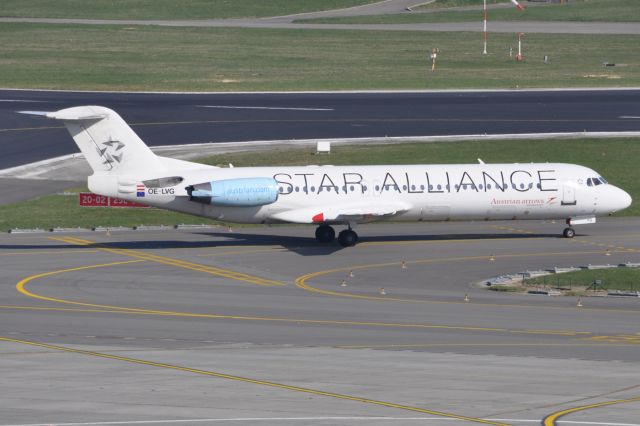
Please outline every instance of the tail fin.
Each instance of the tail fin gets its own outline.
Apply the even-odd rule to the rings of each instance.
[[[88,162],[94,173],[121,175],[132,175],[164,170],[165,168],[160,160],[144,143],[117,113],[105,107],[97,106],[79,106],[45,114],[47,117],[63,121],[69,132]]]

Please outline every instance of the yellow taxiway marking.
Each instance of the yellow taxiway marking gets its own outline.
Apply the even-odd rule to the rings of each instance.
[[[22,280],[16,284],[16,288],[19,293],[31,298],[52,302],[102,308],[121,311],[128,311],[130,310],[137,311],[137,309],[132,309],[121,307],[101,305],[70,301],[70,300],[54,298],[46,296],[39,295],[31,292],[26,289],[26,284],[36,279],[49,276],[70,272],[121,265],[144,262],[144,260],[131,260],[127,261],[115,262],[103,264],[92,265],[70,268],[48,272],[33,275]]]
[[[325,320],[292,318],[210,314],[169,311],[130,307],[126,307],[89,303],[40,295],[27,290],[26,285],[37,279],[60,274],[84,270],[116,266],[142,262],[144,260],[132,260],[110,263],[84,266],[59,270],[33,275],[25,278],[16,284],[17,291],[28,297],[45,301],[84,307],[89,309],[74,309],[35,307],[14,307],[2,306],[7,309],[66,311],[111,313],[137,315],[155,315],[160,316],[217,319],[305,324],[339,325],[343,326],[424,329],[508,333],[526,333],[530,331],[539,334],[545,334],[543,330],[522,330],[492,327],[440,325],[436,324],[392,323],[369,321]],[[555,331],[551,329],[547,335],[560,335],[564,336],[585,335],[592,334],[588,332]]]
[[[608,344],[590,343],[549,343],[540,342],[536,343],[446,343],[404,344],[359,345],[338,345],[333,347],[341,349],[398,349],[452,347],[608,347],[633,347],[636,345],[628,344],[616,344],[612,345]]]
[[[100,250],[121,255],[140,259],[200,272],[231,279],[264,286],[283,286],[286,284],[274,280],[270,280],[226,269],[209,266],[180,260],[148,253],[127,249],[118,249],[110,248],[95,242],[74,237],[49,237],[52,239],[70,244],[86,246],[91,245],[96,247]]]
[[[556,412],[549,415],[544,418],[542,422],[543,426],[557,426],[557,420],[566,415],[577,412],[607,406],[619,404],[636,402],[640,402],[640,397],[634,397],[636,398],[625,399],[605,402],[592,404],[573,408]]]
[[[331,296],[380,301],[390,301],[408,303],[462,304],[468,304],[468,302],[458,301],[408,298],[401,298],[389,296],[376,296],[320,289],[307,283],[314,278],[335,273],[368,269],[391,267],[401,267],[402,261],[390,262],[361,265],[355,265],[313,272],[296,278],[295,283],[297,287],[310,292]],[[496,254],[495,259],[502,259],[526,257],[561,256],[592,254],[598,254],[602,251],[576,251],[573,252],[518,253],[514,254]],[[490,256],[461,256],[457,257],[418,260],[405,262],[405,266],[464,261],[487,260]],[[564,306],[546,306],[518,304],[479,303],[475,306],[517,308],[552,309],[568,309]],[[583,308],[582,310],[610,312],[614,309],[598,308]],[[639,314],[639,310],[625,310],[615,309],[615,313],[626,313]],[[393,289],[393,285],[388,285],[387,290]]]
[[[613,343],[624,343],[638,345],[640,344],[640,333],[635,335],[603,335],[591,336],[585,339],[587,340],[600,342]]]
[[[0,256],[9,256],[32,255],[38,255],[43,254],[52,255],[50,254],[59,255],[67,254],[86,253],[97,253],[99,250],[87,250],[78,249],[74,250],[50,250],[34,251],[16,252],[0,253]]]
[[[275,388],[301,393],[323,396],[386,407],[444,417],[469,422],[501,426],[507,426],[506,424],[477,418],[458,415],[450,413],[409,406],[405,405],[348,395],[277,383],[269,381],[259,380],[212,371],[197,369],[127,357],[77,349],[61,346],[29,341],[0,337],[0,341],[28,345],[53,350],[83,355],[118,361],[196,374]]]
[[[516,330],[511,333],[533,334],[552,335],[567,335],[572,336],[584,334],[592,334],[589,332],[579,332],[563,330],[527,330],[519,331],[521,330]]]
[[[356,248],[371,247],[379,246],[396,245],[430,244],[464,243],[485,243],[488,241],[494,242],[495,241],[517,241],[517,238],[478,238],[476,239],[444,239],[422,240],[400,241],[379,241],[363,242],[356,245]],[[531,238],[527,238],[527,241],[544,239],[544,237],[533,237]]]
[[[0,305],[0,309],[13,310],[20,310],[43,311],[51,311],[70,312],[93,313],[117,313],[121,314],[125,313],[138,314],[148,314],[144,312],[133,311],[129,311],[123,312],[122,308],[114,309],[93,309],[71,308],[62,308],[46,307],[30,306],[8,305]]]
[[[585,245],[589,245],[609,248],[624,252],[639,252],[640,250],[632,248],[628,248],[608,243],[600,243],[591,241],[583,237],[577,237],[568,240],[568,242],[579,243]],[[491,227],[495,229],[507,230],[515,233],[534,234],[534,232],[529,230],[516,228],[512,227],[492,225]],[[598,238],[610,238],[629,237],[635,235],[636,237],[640,234],[629,234],[624,236],[608,235],[598,236]]]
[[[285,251],[289,251],[288,249],[281,247],[277,248],[259,249],[252,249],[229,251],[223,251],[212,253],[197,255],[199,257],[213,257],[233,255],[258,254],[256,253],[279,253]]]

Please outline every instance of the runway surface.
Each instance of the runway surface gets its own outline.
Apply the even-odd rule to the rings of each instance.
[[[489,222],[429,224],[377,224],[358,227],[362,243],[353,248],[315,244],[310,227],[258,227],[186,231],[0,235],[1,282],[0,291],[0,425],[123,422],[127,424],[250,424],[285,425],[539,424],[543,418],[594,425],[637,425],[640,418],[640,298],[584,298],[582,307],[576,307],[576,298],[500,294],[472,285],[477,281],[500,274],[557,266],[640,262],[640,219],[609,219],[579,229],[575,240],[559,238],[563,224],[532,222]]]
[[[0,91],[0,135],[3,154],[0,158],[0,170],[75,152],[77,148],[61,124],[41,117],[27,116],[15,112],[25,110],[52,111],[73,106],[94,104],[113,108],[124,117],[145,142],[152,146],[239,141],[449,135],[569,132],[640,131],[640,90],[596,90],[592,91],[526,91],[407,93],[331,93],[199,94],[111,93],[23,91]]]

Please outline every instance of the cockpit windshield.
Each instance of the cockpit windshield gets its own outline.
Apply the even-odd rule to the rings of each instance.
[[[609,183],[602,177],[600,176],[598,177],[588,178],[587,181],[587,186],[596,186]]]

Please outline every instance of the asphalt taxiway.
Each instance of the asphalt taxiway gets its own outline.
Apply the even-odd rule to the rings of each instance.
[[[544,419],[603,425],[637,424],[640,417],[640,298],[586,298],[578,308],[575,298],[503,294],[480,289],[472,283],[487,277],[529,269],[640,261],[640,219],[609,219],[578,229],[578,236],[571,240],[558,237],[563,225],[538,222],[486,222],[430,224],[374,224],[359,227],[362,242],[354,248],[315,244],[310,227],[262,227],[152,232],[0,234],[1,275],[0,305],[0,424],[208,424],[394,424],[538,424]]]

